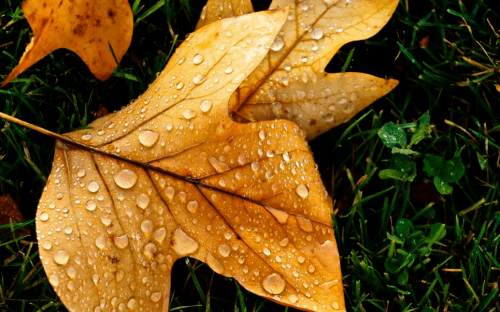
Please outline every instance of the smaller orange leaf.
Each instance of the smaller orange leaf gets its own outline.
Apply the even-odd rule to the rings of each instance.
[[[26,0],[21,7],[33,31],[34,35],[19,63],[6,78],[0,87],[2,87],[16,77],[25,70],[50,53],[59,48],[66,48],[76,53],[83,60],[90,70],[99,80],[104,81],[110,77],[117,65],[110,47],[119,62],[130,45],[133,29],[133,17],[129,3],[125,0],[76,0],[72,1],[54,0]]]
[[[231,17],[239,16],[247,14],[254,12],[252,4],[250,0],[233,0],[227,1],[213,0],[209,0],[203,9],[201,13],[200,18],[196,26],[196,30],[215,21],[226,18]]]

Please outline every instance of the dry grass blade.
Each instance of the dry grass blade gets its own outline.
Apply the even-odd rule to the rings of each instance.
[[[127,309],[139,311],[168,311],[170,298],[170,276],[173,263],[181,257],[189,256],[205,262],[216,272],[235,279],[248,290],[274,301],[305,310],[324,311],[345,310],[339,259],[331,221],[332,203],[325,190],[306,142],[299,128],[290,121],[274,121],[237,124],[228,117],[227,104],[230,96],[263,58],[289,12],[281,10],[253,14],[214,23],[197,31],[181,45],[159,77],[139,99],[120,111],[97,120],[90,125],[93,129],[70,133],[57,143],[53,168],[37,212],[37,229],[41,258],[50,282],[70,311],[108,311]]]

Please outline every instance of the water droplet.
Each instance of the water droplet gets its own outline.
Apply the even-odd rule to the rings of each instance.
[[[123,279],[125,275],[125,272],[123,270],[119,270],[117,271],[116,272],[115,277],[117,282],[121,282]]]
[[[198,208],[198,203],[195,199],[194,201],[191,201],[187,203],[187,207],[188,211],[190,211],[192,213],[196,213]]]
[[[196,116],[196,112],[193,111],[189,109],[186,109],[182,114],[184,118],[188,120],[194,118]]]
[[[266,138],[266,134],[264,130],[260,130],[258,134],[258,135],[260,139],[260,140],[264,140]]]
[[[104,249],[106,244],[106,240],[105,237],[101,236],[99,237],[95,240],[96,247],[102,250],[103,249]]]
[[[127,234],[125,234],[121,236],[114,237],[114,243],[119,249],[123,249],[127,247],[129,243],[128,237]]]
[[[146,131],[142,131],[139,135],[139,141],[143,146],[147,147],[151,147],[158,141],[159,135],[157,132],[150,131],[148,130],[144,130]]]
[[[378,86],[376,85],[374,85],[370,87],[371,92],[372,91],[376,91],[378,88]]]
[[[60,265],[66,265],[69,260],[69,256],[67,252],[63,250],[61,250],[54,254],[53,258],[56,263]]]
[[[92,139],[93,138],[92,134],[84,134],[86,135],[82,135],[81,139],[84,141],[88,141]]]
[[[41,212],[40,219],[42,221],[47,221],[49,218],[49,214],[45,212],[43,212],[42,214]]]
[[[305,261],[305,257],[301,256],[300,255],[297,259],[300,264],[303,264]]]
[[[288,245],[289,241],[289,239],[287,238],[285,238],[279,242],[279,245],[282,247],[286,247]]]
[[[157,251],[157,248],[155,244],[153,243],[148,243],[144,248],[143,252],[146,257],[150,259],[152,259]]]
[[[229,256],[231,251],[229,246],[224,244],[220,244],[218,250],[219,248],[219,252],[223,257],[227,257]]]
[[[68,268],[66,272],[69,277],[73,279],[76,277],[77,272],[75,268],[71,267],[69,268]]]
[[[45,250],[49,250],[52,248],[52,244],[51,241],[47,240],[43,242],[42,246]]]
[[[322,38],[324,34],[323,29],[316,27],[312,29],[311,33],[311,37],[316,40],[318,40]]]
[[[68,290],[73,291],[74,291],[75,287],[75,285],[73,281],[69,281],[67,284],[67,286]]]
[[[333,302],[332,304],[332,308],[336,310],[339,310],[340,308],[340,306],[338,302]]]
[[[300,58],[301,62],[306,63],[308,60],[307,56],[303,56]]]
[[[233,34],[229,29],[225,34],[226,38],[227,36],[228,38],[233,36]]]
[[[137,304],[137,300],[136,300],[133,298],[129,300],[127,304],[127,308],[131,309],[135,308],[136,304]]]
[[[271,252],[269,248],[265,248],[264,247],[263,252],[266,256],[270,256],[271,254]]]
[[[213,270],[217,273],[220,274],[222,274],[224,270],[224,268],[216,258],[210,253],[208,253],[205,261],[209,266]]]
[[[165,189],[165,194],[169,200],[172,200],[175,194],[175,191],[173,187],[169,186],[166,188]]]
[[[350,99],[350,100],[354,102],[355,101],[357,100],[357,95],[354,91],[352,94],[351,92]]]
[[[284,64],[284,68],[286,71],[290,71],[291,69],[291,64],[289,62],[285,62]]]
[[[203,100],[200,104],[200,110],[205,113],[207,113],[212,107],[212,101],[210,100]]]
[[[312,264],[308,266],[308,271],[309,273],[313,273],[315,270],[315,268]]]
[[[99,275],[97,274],[93,274],[92,279],[95,285],[96,284],[99,282]]]
[[[285,151],[282,155],[284,161],[288,163],[288,161],[289,163],[291,159],[289,154],[288,151]]]
[[[224,72],[227,74],[231,74],[233,72],[233,68],[230,66],[228,66],[225,70]]]
[[[91,193],[95,193],[99,190],[100,186],[98,182],[94,180],[93,180],[88,183],[88,189]]]
[[[109,215],[105,215],[101,217],[101,221],[105,226],[109,226],[111,224],[112,220],[110,216]]]
[[[185,57],[183,56],[181,56],[178,61],[179,66],[180,65],[183,64],[184,60],[185,62]]]
[[[324,3],[328,6],[330,6],[338,2],[340,0],[324,0]]]
[[[220,173],[221,172],[223,172],[229,169],[228,165],[222,162],[221,162],[214,157],[213,156],[209,156],[211,157],[208,157],[208,160],[215,170]]]
[[[304,199],[308,197],[309,193],[309,192],[308,188],[304,185],[299,185],[295,190],[297,194],[298,195],[302,198]]]
[[[267,157],[271,158],[275,156],[275,152],[272,150],[268,150],[266,154]]]
[[[193,77],[193,82],[195,85],[199,85],[203,82],[205,77],[203,76],[204,75],[198,74]]]
[[[146,194],[143,193],[137,197],[136,203],[138,207],[142,209],[146,209],[148,206],[150,202],[150,197]]]
[[[86,173],[85,169],[79,169],[77,173],[78,177],[83,177],[87,174]]]
[[[141,230],[145,233],[147,234],[152,232],[154,227],[152,222],[150,220],[146,220],[141,223]]]
[[[259,171],[261,167],[259,163],[260,162],[253,162],[251,165],[251,169],[255,172]]]
[[[321,117],[327,122],[333,122],[334,120],[334,115],[330,113],[326,114]]]
[[[313,225],[311,221],[310,220],[300,216],[296,216],[297,221],[299,228],[301,228],[303,231],[308,232],[308,233],[313,232]]]
[[[54,287],[57,287],[59,284],[59,277],[56,275],[54,274],[49,276],[49,280],[50,284]]]
[[[273,273],[265,278],[262,282],[262,287],[269,293],[275,295],[282,293],[284,291],[286,283],[282,276],[276,273]]]
[[[280,36],[276,36],[275,39],[272,44],[270,48],[273,51],[280,51],[284,46],[284,41]]]
[[[164,239],[166,236],[166,229],[167,228],[163,227],[155,231],[154,235],[154,239],[159,243],[161,244]]]
[[[161,299],[162,296],[160,292],[156,292],[152,294],[151,297],[150,297],[152,301],[156,303],[157,302]]]
[[[202,55],[198,54],[196,54],[193,59],[193,64],[197,65],[202,63],[204,61],[204,57]]]
[[[294,294],[292,294],[288,296],[288,299],[290,303],[295,304],[298,300],[298,296]]]
[[[196,241],[186,233],[182,229],[178,227],[175,231],[173,235],[173,242],[171,248],[181,257],[185,256],[194,252],[198,249],[199,245],[197,241]]]
[[[96,201],[90,200],[88,201],[87,201],[85,206],[88,211],[93,211],[95,210],[97,206],[95,202]]]
[[[128,169],[124,169],[114,176],[114,180],[117,185],[121,188],[125,189],[129,189],[133,187],[135,184],[137,180],[137,174],[133,171]]]

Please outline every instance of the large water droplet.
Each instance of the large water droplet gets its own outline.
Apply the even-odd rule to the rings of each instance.
[[[188,120],[194,118],[196,116],[196,112],[193,111],[189,109],[186,109],[182,114],[184,118]]]
[[[173,239],[172,248],[178,255],[182,257],[185,256],[194,252],[198,249],[199,245],[197,241],[196,241],[186,233],[180,228],[178,227],[175,231],[173,235]]]
[[[214,157],[213,156],[209,156],[211,157],[208,157],[208,160],[217,172],[223,172],[229,169],[228,165],[222,162],[221,162]]]
[[[276,36],[275,39],[272,44],[270,48],[273,51],[278,51],[282,49],[284,45],[284,40],[280,36]]]
[[[77,173],[78,177],[83,177],[87,174],[86,173],[85,169],[79,169]]]
[[[88,201],[87,201],[85,206],[88,211],[93,211],[95,210],[97,206],[95,201],[91,200],[90,200]]]
[[[119,249],[123,249],[127,247],[129,243],[128,237],[127,234],[125,234],[121,236],[114,237],[114,243]]]
[[[68,276],[72,279],[74,279],[76,276],[77,272],[75,268],[71,267],[69,267],[66,272]]]
[[[197,54],[193,57],[193,64],[197,65],[202,63],[204,61],[204,57],[202,56],[203,55]]]
[[[143,252],[146,257],[150,259],[152,259],[157,251],[157,248],[155,244],[153,243],[148,243],[144,248]]]
[[[204,75],[198,74],[193,77],[193,82],[195,85],[199,85],[203,82],[205,77],[203,76]]]
[[[88,191],[92,192],[90,193],[95,193],[99,190],[100,186],[98,182],[94,180],[93,180],[88,183]]]
[[[129,189],[134,186],[137,180],[137,174],[133,171],[128,169],[124,169],[114,176],[114,180],[116,184],[120,187],[124,189]]]
[[[195,199],[194,201],[191,201],[187,203],[187,207],[188,211],[190,211],[192,213],[196,213],[198,208],[198,203]]]
[[[298,195],[302,198],[304,199],[308,197],[309,193],[309,192],[308,188],[304,185],[299,185],[295,190],[297,194]]]
[[[54,254],[53,258],[56,263],[60,265],[66,265],[69,260],[69,255],[66,251],[62,250],[61,250]]]
[[[96,247],[102,250],[103,249],[104,249],[106,244],[106,240],[105,237],[101,236],[99,237],[95,240]]]
[[[233,68],[230,66],[228,66],[225,70],[224,72],[227,74],[231,74],[233,72]]]
[[[52,248],[52,244],[51,241],[47,240],[43,242],[42,246],[45,250],[49,250]]]
[[[298,300],[298,296],[294,294],[292,294],[288,296],[288,299],[290,303],[295,304]]]
[[[207,113],[212,107],[212,101],[210,100],[203,100],[200,104],[200,110],[205,113]]]
[[[224,244],[220,244],[218,250],[219,248],[219,252],[223,257],[227,257],[229,256],[231,251],[229,246]]]
[[[165,194],[169,200],[172,200],[175,194],[175,191],[173,187],[169,186],[165,188]]]
[[[145,233],[147,234],[152,232],[154,227],[152,222],[150,220],[146,220],[141,223],[141,230]]]
[[[316,27],[312,29],[311,33],[311,37],[316,40],[318,40],[322,38],[324,34],[323,29]]]
[[[262,282],[262,287],[269,293],[275,295],[282,293],[284,291],[286,283],[282,276],[276,273],[273,273],[265,278]]]
[[[59,284],[59,277],[57,275],[53,274],[48,277],[50,283],[53,287],[57,287]]]
[[[147,147],[151,147],[158,141],[159,135],[157,132],[150,131],[148,130],[144,130],[146,131],[142,131],[139,135],[139,141],[143,146]]]
[[[46,221],[48,220],[50,216],[49,215],[48,213],[44,212],[42,214],[41,212],[40,219],[40,220],[45,222]]]
[[[151,297],[150,297],[152,301],[156,303],[157,302],[161,299],[162,296],[160,292],[156,292],[152,294]]]
[[[261,167],[259,163],[260,162],[252,162],[251,165],[251,169],[255,172],[259,171]]]
[[[166,229],[167,228],[163,227],[155,231],[154,235],[154,239],[159,243],[161,244],[164,239],[166,236]]]
[[[86,135],[82,135],[81,139],[85,141],[88,141],[92,139],[93,138],[92,134],[84,134]]]
[[[138,207],[142,209],[146,209],[148,206],[150,202],[150,197],[146,194],[143,193],[137,197],[136,203]]]

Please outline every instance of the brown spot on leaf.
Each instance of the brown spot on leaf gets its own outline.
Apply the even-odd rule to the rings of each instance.
[[[73,28],[73,33],[78,36],[84,36],[86,27],[86,25],[82,23],[78,23],[74,29]]]

